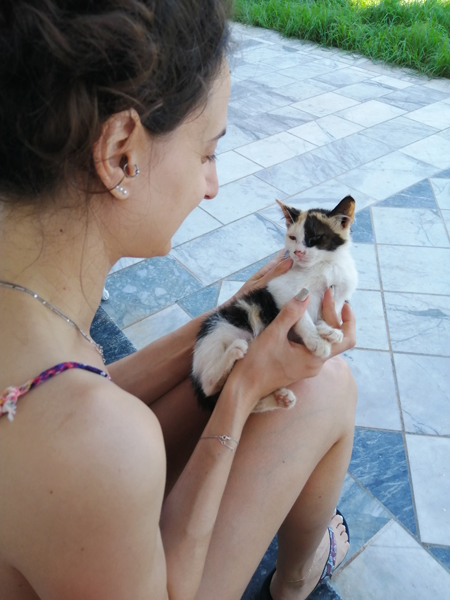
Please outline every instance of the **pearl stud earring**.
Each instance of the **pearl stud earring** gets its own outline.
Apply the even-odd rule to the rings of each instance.
[[[128,192],[124,187],[118,185],[114,187],[116,188],[115,189],[119,190],[117,191],[119,192],[125,196],[129,193]]]

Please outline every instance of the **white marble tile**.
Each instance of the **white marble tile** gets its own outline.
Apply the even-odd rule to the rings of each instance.
[[[276,69],[279,70],[288,68],[309,63],[315,61],[316,59],[314,56],[310,56],[310,52],[287,52],[282,55],[265,59],[262,64],[264,64]]]
[[[236,66],[231,65],[231,74],[241,80],[243,80],[255,77],[273,72],[274,68],[262,63],[252,63],[244,62]]]
[[[422,542],[435,544],[450,545],[450,463],[448,459],[450,455],[450,439],[407,434],[406,439],[414,494]],[[449,583],[440,589],[450,590],[450,574]],[[440,581],[441,586],[444,581]]]
[[[450,346],[448,342],[450,338],[450,298],[445,296],[418,294],[384,292],[385,301],[391,344],[394,352],[405,352],[434,355],[450,356]]]
[[[441,209],[450,209],[450,179],[440,178],[431,178],[430,181],[436,200],[438,204]]]
[[[287,132],[274,135],[241,147],[236,151],[240,154],[265,167],[269,167],[275,164],[279,163],[316,148],[316,146]]]
[[[411,87],[412,83],[390,76],[385,75],[381,75],[372,79],[373,82],[377,82],[395,89],[403,89],[409,87]]]
[[[394,357],[405,428],[406,432],[437,435],[450,435],[450,358],[436,357],[395,353]]]
[[[119,259],[111,269],[109,273],[110,274],[111,274],[128,267],[141,261],[145,259],[141,258],[138,258],[124,257],[120,259]]]
[[[223,223],[229,223],[274,204],[276,198],[283,200],[286,196],[283,192],[266,183],[252,175],[231,183],[220,187],[218,195],[213,200],[203,200],[201,206],[204,210]]]
[[[378,252],[383,289],[390,291],[450,295],[450,249],[423,247],[399,246],[378,245]]]
[[[262,168],[255,163],[240,155],[233,151],[229,151],[219,155],[217,159],[217,171],[219,183],[221,186],[256,172]]]
[[[277,46],[264,44],[264,45],[252,47],[242,52],[242,56],[245,61],[249,63],[258,63],[263,62],[267,59],[276,57],[280,55],[280,52]]]
[[[445,169],[450,166],[450,140],[448,140],[443,136],[436,134],[420,141],[414,143],[402,149],[401,152],[427,163]]]
[[[403,116],[401,116],[369,128],[365,129],[364,134],[366,136],[384,142],[397,149],[406,146],[436,133],[439,131],[422,123],[414,121]]]
[[[419,161],[399,152],[391,153],[337,177],[338,181],[347,184],[351,187],[357,189],[378,200],[383,200],[396,193],[436,173],[439,169],[431,165]]]
[[[312,114],[318,117],[323,117],[349,107],[353,107],[359,103],[355,100],[349,99],[332,92],[327,92],[329,93],[322,94],[313,98],[302,100],[292,105],[295,106],[294,107]]]
[[[191,320],[187,313],[180,307],[175,304],[154,314],[122,330],[138,350],[144,347],[154,341],[174,331]]]
[[[331,179],[322,183],[312,187],[290,198],[288,202],[299,202],[303,200],[314,201],[310,208],[318,206],[317,200],[334,202],[334,206],[347,195],[351,195],[356,200],[356,213],[377,201],[373,198],[335,179]],[[326,208],[325,204],[323,207]]]
[[[267,114],[278,120],[286,126],[286,129],[295,127],[314,120],[316,118],[312,115],[304,111],[302,111],[291,106],[285,106],[271,111]]]
[[[278,92],[283,95],[292,98],[296,101],[298,101],[320,95],[326,92],[332,91],[336,87],[325,83],[313,79],[309,80],[299,81],[293,84],[279,88]]]
[[[237,111],[244,115],[245,120],[249,117],[257,116],[284,106],[291,104],[293,100],[291,97],[280,94],[271,89],[267,89],[260,85],[255,84],[253,81],[245,81],[242,85],[247,85],[252,84],[255,86],[251,94],[243,94],[230,100],[228,113],[229,121],[233,111]]]
[[[450,127],[450,105],[444,101],[445,102],[440,102],[434,103],[419,109],[408,113],[407,118],[420,122],[440,130]]]
[[[358,390],[358,401],[356,411],[356,426],[401,431],[401,423],[392,364],[390,354],[386,352],[353,349],[343,355],[349,365],[354,376]]]
[[[408,533],[398,524],[392,520],[371,543],[344,569],[333,578],[332,586],[346,600],[447,600],[447,592],[450,586],[450,574]]]
[[[382,300],[380,292],[376,291],[357,290],[350,300],[351,305],[356,317],[356,347],[359,348],[383,350],[389,350],[389,346]]]
[[[446,92],[450,95],[450,80],[446,78],[441,78],[443,79],[434,79],[424,84],[424,86],[429,88],[434,89],[441,91]]]
[[[172,238],[172,247],[175,247],[215,229],[222,226],[222,224],[199,207],[196,207],[186,218]]]
[[[273,71],[268,73],[262,74],[252,78],[252,81],[259,83],[266,86],[270,88],[278,88],[289,85],[296,82],[296,80],[287,76],[280,74],[280,72]]]
[[[321,61],[317,60],[316,61],[294,67],[284,69],[280,72],[286,76],[294,79],[298,81],[302,81],[308,79],[314,78],[325,73],[335,70],[333,66],[326,66],[321,64]],[[343,63],[340,63],[340,69],[348,66]]]
[[[314,79],[330,84],[337,87],[347,86],[367,80],[373,77],[373,73],[352,67],[348,67],[320,75]]]
[[[216,151],[216,155],[221,154],[257,140],[261,137],[249,130],[245,130],[232,123],[228,123],[226,131],[226,135],[219,139]]]
[[[365,81],[340,88],[337,93],[352,99],[362,102],[388,95],[393,92],[393,88],[385,85],[378,81],[371,80]]]
[[[372,208],[372,213],[376,239],[378,244],[394,244],[418,246],[443,247],[449,247],[450,243],[444,226],[441,218],[437,210],[417,208],[410,208],[378,207],[376,206]]]
[[[358,132],[342,139],[334,141],[311,152],[312,154],[321,158],[330,163],[338,165],[343,171],[352,169],[369,162],[384,155],[391,153],[391,147],[384,143],[366,137]]]
[[[237,221],[173,249],[171,254],[194,275],[206,285],[213,283],[280,250],[284,245],[284,234],[278,227],[258,215],[254,214]]]
[[[352,243],[352,255],[355,261],[356,267],[358,274],[358,289],[380,290],[380,283],[375,248],[373,244],[357,243]]]
[[[217,302],[217,305],[220,305],[228,300],[235,294],[236,294],[243,285],[242,281],[226,280],[222,281],[220,290]]]
[[[309,123],[306,123],[289,130],[290,133],[316,145],[321,146],[361,131],[363,127],[333,115],[329,115],[318,119]]]
[[[371,100],[356,106],[342,110],[336,114],[339,116],[366,127],[371,127],[380,123],[397,117],[405,113],[405,111],[394,106],[388,105],[376,100]]]

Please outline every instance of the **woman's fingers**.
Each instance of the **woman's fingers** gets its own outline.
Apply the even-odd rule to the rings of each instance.
[[[329,288],[325,291],[322,307],[322,315],[327,324],[334,328],[341,328],[341,322],[336,313],[333,293],[331,288]]]
[[[355,316],[349,304],[345,303],[342,310],[342,326],[340,327],[344,335],[343,341],[339,344],[332,344],[332,357],[354,347],[356,343],[356,321]]]

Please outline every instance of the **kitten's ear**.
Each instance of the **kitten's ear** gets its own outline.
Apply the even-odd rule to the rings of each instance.
[[[301,213],[301,211],[299,210],[284,204],[280,201],[277,198],[276,201],[281,208],[285,217],[286,221],[286,226],[288,227],[297,221],[298,218]]]
[[[350,196],[346,196],[328,215],[329,218],[334,218],[342,229],[346,229],[352,224],[354,220],[355,210],[355,200]]]

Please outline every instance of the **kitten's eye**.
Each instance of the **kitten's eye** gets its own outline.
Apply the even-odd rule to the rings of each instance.
[[[316,244],[320,242],[323,237],[323,235],[319,235],[311,238],[310,241],[312,244]]]
[[[289,236],[289,240],[290,238],[291,240],[296,241],[296,237],[294,236]]]

